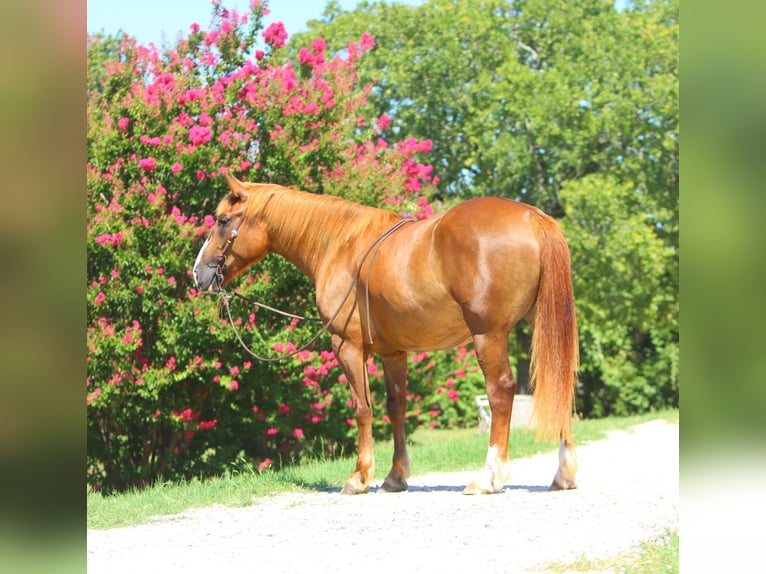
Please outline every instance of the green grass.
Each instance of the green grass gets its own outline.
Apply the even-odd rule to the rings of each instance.
[[[611,559],[590,560],[584,557],[571,563],[549,563],[543,566],[546,571],[555,573],[570,572],[606,572],[624,574],[658,574],[662,573],[675,574],[679,573],[679,537],[677,532],[669,530],[654,539],[645,541],[631,550]]]
[[[289,491],[338,491],[354,468],[355,461],[352,456],[338,459],[309,460],[277,471],[267,470],[263,472],[244,470],[231,476],[212,479],[180,482],[159,482],[151,487],[111,496],[90,493],[87,498],[87,528],[102,529],[133,525],[150,521],[152,517],[179,513],[189,509],[217,504],[228,506],[241,506],[253,504],[261,497]],[[475,429],[435,430],[420,429],[411,436],[409,449],[413,474],[421,475],[431,472],[471,470],[480,468],[483,463],[489,435],[477,433]],[[635,425],[660,418],[672,422],[678,422],[678,410],[636,416],[574,421],[575,445],[606,438],[609,431],[627,429]],[[557,443],[535,443],[533,431],[514,429],[510,437],[510,458],[522,458],[542,452],[556,451]],[[375,445],[376,467],[380,476],[387,473],[393,452],[392,441],[386,441]]]

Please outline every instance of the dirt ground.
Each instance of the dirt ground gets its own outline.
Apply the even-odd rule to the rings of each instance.
[[[547,562],[571,562],[583,556],[593,559],[607,558],[679,526],[678,424],[655,421],[609,435],[609,439],[578,446],[578,490],[548,493],[547,488],[557,467],[557,456],[552,453],[513,461],[510,481],[501,493],[484,496],[463,496],[460,491],[470,482],[473,473],[442,473],[411,477],[409,492],[397,494],[375,493],[351,497],[322,492],[285,494],[260,500],[252,506],[241,508],[214,506],[158,519],[136,527],[88,531],[88,570],[90,574],[142,573],[178,570],[186,572],[352,573],[524,573],[545,572]]]

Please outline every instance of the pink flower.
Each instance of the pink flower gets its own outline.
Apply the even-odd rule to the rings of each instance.
[[[382,114],[376,121],[377,125],[380,130],[384,130],[391,124],[391,120],[387,114]]]
[[[142,285],[138,285],[140,286],[137,286],[136,291],[138,294],[142,294],[144,292],[144,288]]]
[[[269,458],[265,458],[257,467],[259,471],[262,471],[267,468],[272,464],[273,460]]]
[[[274,427],[270,427],[266,432],[266,433],[268,436],[272,436],[278,434],[278,429]]]
[[[188,423],[198,418],[200,413],[195,411],[192,411],[190,407],[180,412],[173,411],[171,415],[181,420],[179,422]]]
[[[239,386],[238,381],[234,380],[232,380],[229,384],[228,386],[229,390],[234,391],[238,390]]]
[[[171,167],[171,172],[175,174],[179,172],[183,169],[183,167],[179,162],[175,162]]]
[[[123,242],[124,238],[123,232],[119,232],[116,234],[103,234],[96,237],[93,239],[100,245],[106,245],[107,243],[113,247],[118,245]]]
[[[261,15],[266,16],[270,14],[270,9],[264,6],[263,5],[263,0],[251,0],[249,5],[251,9],[261,9]]]
[[[326,48],[326,43],[324,39],[320,36],[310,43],[312,47],[317,54],[322,53]]]
[[[93,400],[94,400],[99,396],[101,392],[101,388],[96,387],[93,392],[89,393],[86,397],[86,402],[87,406],[90,406]]]
[[[145,170],[145,171],[149,172],[153,171],[156,167],[156,160],[152,157],[147,158],[139,159],[138,164],[140,168]]]
[[[194,145],[200,145],[210,141],[212,138],[212,132],[209,127],[195,125],[190,129],[189,134],[189,138],[190,142]]]
[[[287,405],[283,404],[281,404],[278,406],[280,413],[285,414],[290,412],[291,410],[291,408]]]
[[[118,124],[117,124],[119,129],[124,132],[128,130],[127,129],[129,124],[129,118],[125,117],[123,117],[118,120]]]
[[[292,431],[292,433],[293,437],[297,439],[303,439],[304,437],[304,433],[301,428],[297,428]]]
[[[103,292],[99,292],[94,301],[95,306],[96,305],[100,305],[105,300],[105,296]]]
[[[199,426],[200,430],[209,430],[216,426],[217,422],[217,419],[213,419],[209,421],[200,421]]]
[[[310,50],[302,46],[299,53],[299,60],[301,64],[309,64],[313,62],[314,57]]]
[[[373,38],[367,32],[363,32],[359,44],[361,49],[364,51],[371,49],[375,46],[375,42]]]
[[[143,144],[152,146],[153,147],[160,145],[161,141],[159,137],[150,137],[145,135],[141,135],[139,139]]]
[[[274,48],[279,48],[284,46],[288,37],[287,33],[282,22],[274,22],[262,34],[266,42]]]

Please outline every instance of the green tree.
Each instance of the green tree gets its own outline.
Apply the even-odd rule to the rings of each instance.
[[[393,3],[363,2],[352,12],[341,12],[336,2],[328,3],[323,20],[309,22],[310,32],[295,37],[290,47],[297,52],[315,34],[320,33],[334,50],[344,50],[345,39],[366,30],[376,38],[376,48],[360,67],[360,77],[375,84],[370,100],[376,115],[389,114],[392,120],[389,130],[402,136],[431,139],[442,191],[463,196],[499,194],[543,206],[551,213],[563,213],[557,194],[564,181],[604,172],[645,184],[669,213],[663,215],[670,221],[677,221],[677,200],[668,190],[678,188],[678,146],[677,1],[661,0],[636,5],[619,13],[609,0],[528,0],[520,3],[501,0],[432,0],[416,7]]]
[[[576,294],[582,354],[577,399],[578,409],[593,416],[624,415],[669,406],[678,406],[679,349],[678,344],[678,304],[673,287],[675,283],[669,273],[677,257],[676,251],[653,232],[652,220],[647,214],[629,209],[636,189],[634,185],[622,184],[600,176],[590,176],[582,180],[569,182],[561,192],[567,211],[562,223],[569,242],[572,256],[573,282]]]

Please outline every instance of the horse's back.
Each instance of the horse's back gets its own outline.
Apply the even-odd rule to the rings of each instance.
[[[538,213],[535,208],[506,199],[487,197],[465,201],[438,216],[404,227],[388,240],[375,267],[376,273],[369,284],[373,307],[378,309],[376,328],[393,344],[412,349],[446,348],[463,342],[471,333],[481,329],[509,329],[528,312],[535,302],[540,271],[539,248],[531,221]],[[423,346],[415,344],[415,340],[423,338]]]
[[[529,226],[530,217],[546,217],[542,211],[533,206],[505,198],[489,196],[487,197],[479,197],[463,201],[445,212],[440,218],[439,226],[469,227],[475,229],[492,230],[496,229],[506,233],[515,229],[521,231]]]

